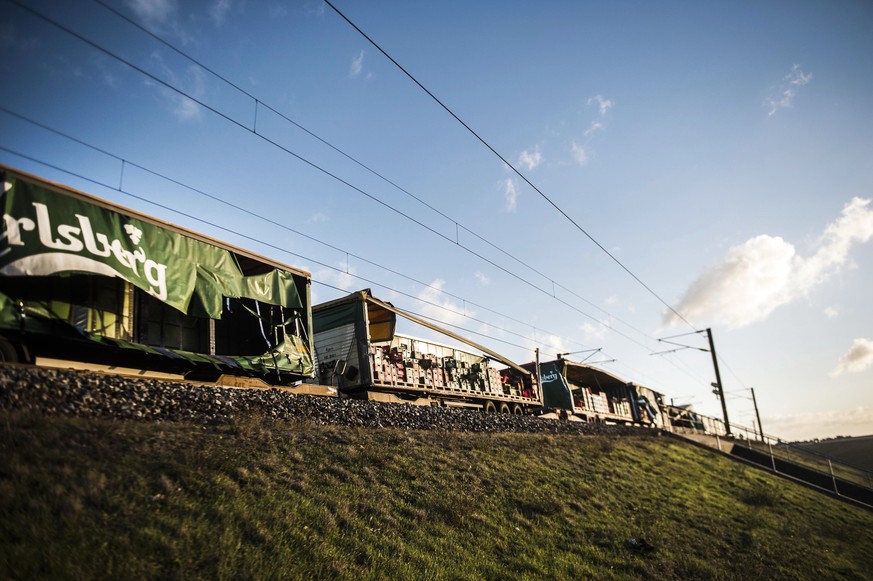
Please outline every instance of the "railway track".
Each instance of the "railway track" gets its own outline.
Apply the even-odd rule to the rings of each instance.
[[[261,418],[266,421],[303,422],[359,427],[506,433],[603,434],[617,435],[652,434],[652,430],[625,426],[561,421],[528,416],[485,414],[475,410],[446,407],[427,407],[294,393],[292,388],[223,386],[180,381],[176,378],[135,376],[92,369],[73,369],[17,364],[1,364],[0,369],[0,409],[4,413],[24,412],[94,419],[193,423],[204,425],[230,424],[243,418]]]

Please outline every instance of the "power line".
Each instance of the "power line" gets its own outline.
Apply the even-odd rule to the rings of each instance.
[[[349,273],[331,265],[286,249],[254,237],[168,206],[125,190],[122,185],[114,186],[66,169],[4,146],[0,145],[1,150],[91,183],[104,187],[179,215],[243,238],[281,252],[352,277],[370,285],[374,285],[403,296],[485,325],[501,332],[527,340],[539,345],[555,348],[555,346],[501,327],[437,303],[422,298],[353,273]],[[125,164],[136,168],[239,210],[245,210],[214,196],[159,173],[100,149],[93,146],[94,150],[116,159]],[[471,330],[469,332],[524,349],[528,348],[485,334]],[[336,248],[317,239],[287,228],[286,229],[332,248]],[[275,225],[285,227],[269,219],[247,211],[251,215]],[[370,264],[417,282],[409,277],[381,266],[375,263]],[[433,317],[421,315],[448,326],[456,326]],[[343,292],[349,291],[318,281],[322,284]],[[511,318],[501,313],[485,308],[497,315]],[[90,147],[87,143],[76,140],[83,145]],[[464,298],[448,295],[467,302]],[[420,282],[421,285],[440,290]]]
[[[136,65],[130,61],[101,46],[53,19],[15,0],[7,0],[40,19],[58,28],[110,57],[115,59],[159,84],[203,107],[240,128],[247,131],[325,175],[335,180],[447,241],[455,244],[472,255],[523,283],[561,303],[587,318],[645,349],[649,347],[611,326],[607,325],[598,319],[568,302],[555,296],[527,279],[473,250],[452,240],[447,236],[367,192],[335,174],[260,133],[254,127],[250,128],[246,125]]]
[[[177,180],[166,175],[131,161],[63,132],[6,108],[0,105],[0,111],[24,121],[121,162],[122,175],[117,188],[82,176],[1,146],[2,149],[72,175],[116,190],[127,195],[133,195],[122,190],[123,182],[123,171],[125,166],[133,167],[160,178],[224,205],[334,250],[381,269],[389,273],[403,278],[421,286],[438,292],[444,295],[482,309],[524,326],[530,326],[530,324],[513,317],[467,299],[370,260],[310,235],[304,233],[282,223]],[[449,312],[492,327],[503,332],[536,342],[536,340],[469,315],[436,303],[425,301],[429,304],[440,307]],[[290,254],[351,276],[361,278],[356,275],[300,255],[288,252]],[[172,212],[185,215],[175,209],[164,207]],[[401,293],[395,289],[384,287],[391,291]],[[361,279],[372,284],[379,284],[372,281]]]
[[[721,363],[726,367],[731,375],[742,385],[744,389],[749,389],[743,381],[737,374],[727,363],[721,355],[719,355],[718,358]]]
[[[80,40],[95,49],[115,59],[147,77],[153,80],[157,83],[214,113],[220,117],[245,130],[260,138],[264,141],[283,151],[319,171],[367,197],[402,216],[448,241],[453,242],[450,238],[433,229],[422,222],[402,212],[327,170],[310,161],[281,145],[259,133],[255,127],[250,128],[239,121],[223,113],[204,102],[175,87],[167,82],[161,79],[93,42],[65,26],[38,12],[23,5],[19,2],[15,0],[9,0],[9,1],[35,16],[43,20]],[[482,260],[537,290],[594,321],[599,325],[611,330],[617,334],[645,349],[650,350],[647,346],[599,320],[575,306],[534,284],[526,279],[485,257],[456,241],[455,243],[463,249]],[[400,294],[432,305],[453,313],[467,316],[466,313],[462,313],[449,309],[442,305],[425,301],[417,297],[386,287],[380,283],[363,278],[356,275],[350,275],[369,283],[391,290]],[[261,241],[208,222],[204,222],[217,228],[231,232],[284,252],[288,252],[283,249],[274,246]],[[295,123],[283,115],[252,97],[255,101],[256,110],[259,105],[263,105],[280,115],[291,123]],[[453,297],[456,296],[411,278],[406,277],[421,285],[432,288]],[[341,270],[329,265],[324,264],[318,261],[301,257],[303,258],[330,269],[342,272]],[[527,324],[482,306],[477,304],[478,307],[501,315],[522,324]],[[555,284],[555,282],[537,271],[522,261],[518,260],[507,253],[508,256],[537,272]],[[483,321],[479,321],[507,333],[519,335]],[[467,231],[491,245],[495,246],[471,230],[464,227]],[[462,227],[461,225],[435,208],[431,208],[436,212],[455,222],[457,226]],[[380,268],[386,268],[361,257],[355,257],[361,260],[372,264]],[[527,337],[522,337],[538,344],[544,345],[546,344],[535,339],[531,339]],[[599,309],[611,317],[621,322],[622,321],[602,309]],[[385,269],[401,276],[406,276],[401,273],[389,269]],[[122,163],[122,180],[125,161],[121,159]],[[574,293],[574,295],[587,302],[587,300]],[[94,182],[83,176],[77,176],[90,181]],[[72,172],[66,172],[72,175],[78,175]],[[171,207],[166,209],[176,212]],[[195,217],[188,216],[196,220],[200,220]],[[107,187],[112,188],[112,186],[101,184]],[[499,339],[491,338],[499,341],[506,342]],[[312,134],[315,138],[320,139],[316,135]],[[33,160],[39,163],[44,163],[37,160]],[[60,168],[56,168],[62,171],[67,171]],[[143,201],[151,203],[148,199]],[[388,183],[394,183],[386,179]],[[464,300],[459,297],[455,297],[460,300]],[[426,206],[431,207],[423,201]],[[567,291],[573,293],[563,286]],[[640,330],[634,329],[642,334]],[[178,211],[182,215],[187,215]],[[235,86],[231,82],[231,86]]]
[[[481,323],[498,331],[513,335],[541,346],[555,348],[556,346],[537,339],[536,337],[531,338],[449,308],[443,305],[422,298],[359,275],[346,272],[334,266],[289,250],[235,230],[176,209],[167,205],[125,190],[122,183],[116,186],[86,176],[4,146],[0,145],[1,150],[102,187],[116,191],[124,195],[256,243],[280,252],[350,276],[366,283],[456,315],[460,315],[472,321]],[[235,208],[240,209],[231,203],[169,177],[82,141],[42,125],[37,124],[42,127],[115,159],[121,162],[122,166],[129,165],[180,186]],[[525,350],[529,348],[506,340],[453,324],[435,317],[409,311],[415,314],[446,326],[484,337],[494,341]],[[317,283],[344,293],[349,291],[325,282],[312,279]],[[486,309],[500,316],[506,316],[496,311]],[[256,214],[251,214],[256,217],[267,220]],[[322,241],[306,236],[317,242]],[[11,113],[1,106],[4,112]],[[12,112],[12,114],[21,118],[26,119]],[[633,370],[631,366],[624,365],[629,369]],[[636,369],[637,376],[642,374]],[[328,243],[322,243],[333,248]],[[610,356],[604,351],[604,355]]]
[[[191,62],[252,100],[255,104],[255,116],[257,116],[257,107],[263,107],[360,167],[455,225],[457,229],[462,229],[492,248],[545,279],[578,299],[645,337],[652,339],[649,335],[561,284],[529,263],[520,259],[466,226],[426,201],[323,138],[262,100],[205,64],[102,0],[93,0],[99,5],[179,55]],[[466,250],[457,238],[455,243]]]
[[[440,324],[444,326],[449,327],[468,333],[473,334],[493,340],[501,342],[508,345],[527,350],[529,348],[524,346],[515,344],[480,332],[453,324],[428,315],[416,312],[411,310],[406,310],[411,314],[423,319],[429,320]],[[319,284],[335,290],[339,290],[345,292],[343,289],[327,283],[313,279],[313,283]],[[541,345],[547,345],[543,343],[537,343]]]
[[[661,297],[618,259],[543,192],[492,146],[419,81],[377,43],[328,0],[323,1],[419,87],[480,142],[506,165],[575,227],[653,296],[690,327],[697,330],[690,322]]]

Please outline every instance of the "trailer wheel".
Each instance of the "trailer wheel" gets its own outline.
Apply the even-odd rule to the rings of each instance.
[[[17,351],[14,345],[4,338],[0,338],[0,362],[11,363],[17,363],[20,359]]]
[[[484,404],[483,409],[484,413],[488,414],[492,414],[497,412],[496,406],[495,406],[494,402],[490,401],[489,401]]]
[[[503,414],[511,414],[510,406],[506,403],[501,403],[500,406],[500,413]]]
[[[515,415],[524,415],[524,411],[523,407],[519,404],[515,404],[512,409],[512,413]]]

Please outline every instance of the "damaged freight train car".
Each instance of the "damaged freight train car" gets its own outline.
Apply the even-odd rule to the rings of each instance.
[[[1,166],[3,230],[0,240],[0,360],[13,361],[65,360],[172,373],[191,379],[215,380],[222,375],[253,377],[284,385],[314,376],[311,336],[310,274],[57,184]]]
[[[535,374],[486,348],[372,296],[368,289],[343,298],[313,307],[314,340],[318,373],[316,381],[321,384],[336,387],[342,395],[385,401],[406,402],[422,405],[438,405],[477,408],[490,412],[522,414],[542,405]],[[397,316],[475,349],[471,351],[395,333]],[[497,369],[491,362],[502,364],[505,368]]]
[[[664,428],[669,425],[663,411],[663,396],[649,388],[626,382],[605,371],[590,366],[560,358],[542,363],[540,369],[544,401],[544,409],[585,421],[643,425]],[[534,368],[534,362],[524,366]]]

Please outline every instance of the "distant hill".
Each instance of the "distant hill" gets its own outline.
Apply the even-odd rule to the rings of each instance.
[[[840,461],[873,472],[873,435],[867,436],[839,438],[815,442],[803,442],[799,444],[805,448],[818,452]]]

